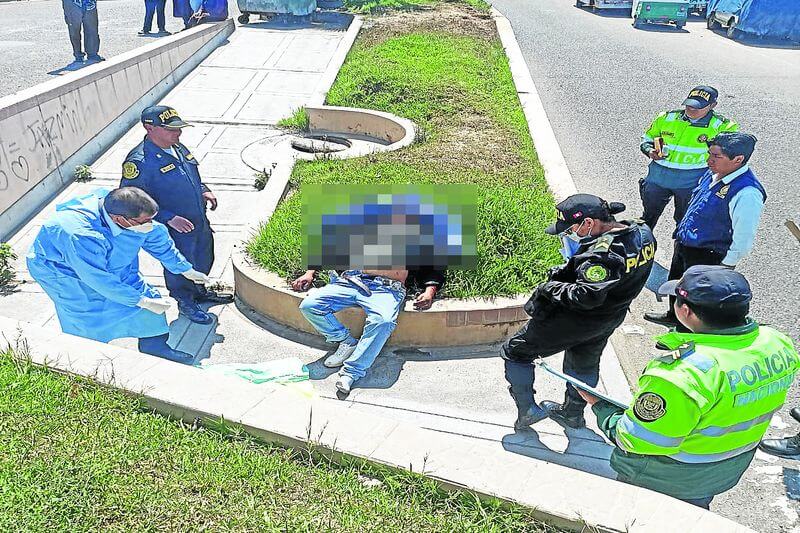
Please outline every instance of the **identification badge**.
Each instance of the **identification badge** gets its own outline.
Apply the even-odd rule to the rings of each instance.
[[[160,167],[160,172],[163,173],[165,173],[175,169],[176,168],[175,164],[170,164],[166,166],[161,168]]]

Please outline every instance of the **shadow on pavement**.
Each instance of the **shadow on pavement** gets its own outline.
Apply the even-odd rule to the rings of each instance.
[[[800,50],[800,43],[791,41],[784,39],[777,39],[766,37],[759,37],[747,35],[741,35],[732,40],[728,37],[725,29],[717,29],[715,30],[709,30],[716,35],[741,45],[756,48],[764,48],[787,49]]]
[[[543,443],[538,432],[534,429],[517,430],[513,433],[505,435],[502,439],[503,449],[510,452],[580,470],[614,479],[616,475],[609,465],[609,459],[613,448],[599,435],[589,428],[577,429],[566,428],[564,433],[569,443],[562,453],[552,449]]]
[[[577,10],[589,13],[599,17],[608,18],[630,18],[631,8],[617,8],[595,9],[588,6],[581,6],[583,7],[574,6]]]

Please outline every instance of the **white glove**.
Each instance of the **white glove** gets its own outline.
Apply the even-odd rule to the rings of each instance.
[[[209,285],[212,283],[210,278],[205,274],[200,272],[193,269],[191,269],[181,274],[181,275],[193,282],[197,284]]]
[[[157,314],[164,314],[171,306],[171,302],[165,299],[159,298],[154,298],[142,297],[137,304],[137,306],[150,311]]]

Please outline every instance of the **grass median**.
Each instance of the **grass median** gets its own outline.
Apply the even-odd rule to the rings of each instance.
[[[0,531],[199,531],[557,531],[533,519],[528,509],[502,505],[497,501],[481,501],[465,492],[444,492],[422,476],[376,468],[354,463],[342,466],[315,457],[309,450],[292,450],[266,445],[222,425],[215,429],[196,429],[148,412],[137,399],[101,387],[89,381],[51,373],[5,351],[0,354]]]
[[[300,211],[301,194],[297,187],[304,183],[466,183],[479,185],[478,230],[478,267],[474,270],[449,272],[445,295],[452,297],[494,296],[527,293],[543,279],[549,267],[560,262],[556,240],[542,233],[554,216],[553,199],[545,184],[505,56],[490,16],[482,9],[463,3],[404,3],[402,14],[390,13],[370,20],[359,36],[328,95],[327,104],[385,111],[413,120],[420,130],[415,143],[406,149],[349,160],[321,160],[297,163],[292,176],[293,191],[248,245],[248,253],[260,265],[289,279],[302,271]],[[302,123],[302,115],[286,123]]]

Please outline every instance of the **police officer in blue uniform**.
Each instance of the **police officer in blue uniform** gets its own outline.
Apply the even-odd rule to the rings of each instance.
[[[754,135],[738,132],[722,132],[708,142],[708,168],[693,191],[688,207],[674,234],[674,250],[668,280],[680,279],[688,268],[695,265],[720,265],[733,268],[749,253],[754,244],[756,232],[767,196],[765,189],[748,165],[757,141]],[[680,326],[673,311],[674,297],[670,297],[670,309],[664,313],[645,313],[644,318],[649,321],[669,327]]]
[[[206,212],[206,208],[216,209],[217,201],[213,193],[201,180],[196,159],[186,147],[179,142],[182,129],[191,125],[181,119],[176,110],[167,106],[152,106],[142,110],[141,121],[147,133],[143,141],[128,154],[123,164],[121,187],[132,186],[139,187],[153,197],[160,207],[155,219],[167,226],[177,248],[198,271],[209,274],[214,258],[214,245],[213,234]],[[170,294],[177,302],[181,313],[194,323],[210,324],[214,319],[197,304],[204,302],[228,303],[233,300],[232,295],[220,294],[165,270],[164,275],[167,288]]]
[[[551,270],[547,281],[539,285],[524,307],[531,319],[502,346],[502,356],[505,361],[505,376],[510,385],[509,390],[519,412],[514,429],[523,429],[547,417],[563,425],[576,428],[585,426],[583,413],[586,402],[571,385],[567,386],[564,404],[546,400],[537,405],[534,399],[534,360],[564,351],[563,372],[593,386],[598,383],[600,358],[610,336],[623,321],[631,302],[642,290],[652,269],[656,243],[650,228],[641,220],[617,221],[614,216],[626,209],[622,203],[611,203],[591,194],[575,194],[556,205],[558,220],[544,231],[561,238],[564,264]]]

